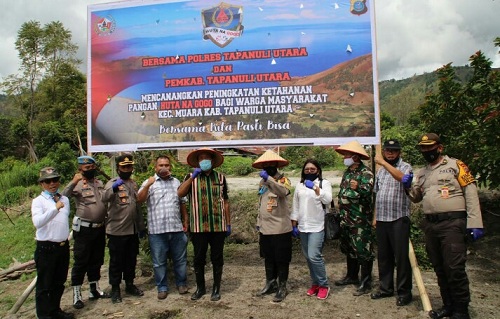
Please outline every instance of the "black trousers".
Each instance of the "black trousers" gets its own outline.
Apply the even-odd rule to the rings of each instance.
[[[226,232],[202,232],[198,233],[191,233],[191,240],[193,244],[194,258],[194,267],[204,267],[206,263],[206,257],[209,244],[210,246],[210,256],[211,262],[214,268],[221,267],[224,265],[223,254]]]
[[[100,271],[101,267],[104,262],[105,238],[105,227],[93,228],[85,227],[81,226],[79,232],[73,232],[74,241],[73,254],[74,261],[71,273],[71,285],[74,286],[82,285],[86,273],[87,274],[89,282],[97,281],[101,278]]]
[[[36,293],[35,297],[37,318],[41,319],[52,318],[60,309],[60,303],[68,273],[70,253],[69,252],[69,243],[66,241],[62,247],[60,243],[37,241],[34,257],[37,271]]]
[[[409,217],[403,217],[399,219],[391,222],[377,221],[376,228],[376,233],[378,245],[378,262],[380,286],[380,291],[384,293],[394,293],[394,269],[396,266],[396,291],[398,296],[403,297],[410,297],[412,288],[412,270],[408,255],[409,251],[410,223]]]
[[[459,218],[435,222],[426,221],[424,225],[427,252],[437,276],[438,283],[443,301],[450,301],[454,305],[467,306],[470,301],[469,280],[465,269],[466,261],[466,218]]]
[[[261,257],[264,257],[266,270],[268,269],[272,269],[274,278],[278,277],[279,282],[286,282],[288,278],[290,264],[292,256],[292,240],[291,231],[283,234],[268,235],[260,234],[259,241]]]
[[[135,278],[135,273],[137,260],[137,256],[139,251],[139,240],[137,234],[133,235],[117,236],[108,235],[108,245],[110,258],[109,271],[109,285],[119,285],[123,279],[126,282],[132,282]]]

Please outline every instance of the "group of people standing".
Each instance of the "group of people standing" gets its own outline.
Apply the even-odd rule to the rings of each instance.
[[[36,288],[36,310],[38,318],[74,318],[74,314],[62,311],[60,303],[69,267],[69,196],[75,199],[76,209],[72,224],[72,235],[74,239],[74,264],[71,274],[74,308],[83,309],[82,286],[86,274],[89,282],[89,299],[110,298],[113,303],[122,302],[120,285],[125,280],[125,293],[141,297],[144,293],[134,283],[140,239],[148,235],[158,299],[166,299],[170,291],[167,278],[168,256],[172,259],[175,282],[179,294],[188,294],[187,273],[187,252],[188,234],[193,245],[196,288],[190,300],[198,300],[207,293],[205,282],[205,265],[209,245],[213,274],[213,283],[210,301],[221,300],[221,283],[224,263],[223,254],[225,238],[231,234],[231,217],[226,176],[214,170],[225,161],[221,153],[209,148],[201,148],[188,153],[187,162],[194,170],[181,181],[172,176],[169,157],[159,156],[155,162],[155,174],[139,185],[131,178],[134,162],[131,154],[119,155],[116,160],[118,176],[104,184],[96,178],[96,161],[90,156],[78,157],[78,173],[60,194],[60,176],[52,166],[40,170],[39,182],[44,191],[32,202],[32,217],[36,230],[37,244],[35,254],[38,277]],[[412,301],[412,273],[408,255],[410,228],[410,201],[423,203],[426,224],[424,228],[428,253],[437,275],[444,307],[429,312],[431,318],[467,319],[470,296],[465,265],[466,256],[465,237],[469,232],[475,240],[483,236],[481,215],[474,178],[465,164],[458,160],[442,155],[443,145],[435,133],[423,135],[417,146],[429,164],[416,173],[414,184],[412,167],[401,159],[401,146],[397,140],[385,140],[382,154],[375,155],[375,161],[380,167],[376,175],[362,161],[370,158],[358,141],[351,141],[335,149],[343,156],[345,168],[338,195],[338,208],[341,219],[340,249],[346,256],[346,276],[334,282],[336,286],[356,285],[355,297],[372,292],[375,232],[378,245],[378,261],[380,289],[370,294],[373,300],[397,295],[396,305],[403,306]],[[329,298],[330,288],[323,255],[325,214],[332,202],[332,183],[323,177],[321,165],[314,159],[305,160],[292,200],[290,181],[279,169],[289,165],[288,161],[269,149],[251,165],[260,170],[259,205],[256,228],[259,233],[260,256],[264,259],[265,285],[258,295],[274,294],[273,302],[281,302],[286,298],[290,264],[292,257],[292,238],[300,238],[301,249],[309,269],[312,284],[305,294],[323,300]],[[100,270],[108,237],[110,294],[99,288]],[[143,202],[147,207],[147,232],[139,206]],[[394,267],[397,273],[394,288]]]

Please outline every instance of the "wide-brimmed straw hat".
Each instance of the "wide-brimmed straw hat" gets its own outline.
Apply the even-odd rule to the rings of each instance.
[[[268,150],[260,156],[252,165],[252,167],[260,169],[270,166],[275,166],[279,168],[289,165],[289,161],[283,158],[273,151],[272,150]]]
[[[186,160],[189,166],[194,167],[194,168],[199,167],[199,163],[198,159],[199,155],[203,153],[207,153],[211,155],[212,159],[212,168],[214,168],[218,167],[223,164],[224,160],[224,158],[220,152],[216,150],[209,148],[202,148],[191,151],[188,155]]]
[[[364,160],[368,160],[370,158],[369,156],[361,145],[356,139],[352,141],[342,145],[335,149],[335,151],[343,155],[347,152],[354,153],[360,156],[360,158]]]

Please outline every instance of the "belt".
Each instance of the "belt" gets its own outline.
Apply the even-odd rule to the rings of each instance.
[[[80,226],[92,228],[98,228],[104,226],[104,222],[98,223],[93,222],[89,222],[82,220],[80,222]]]
[[[66,241],[59,242],[45,241],[37,241],[37,245],[41,246],[42,247],[63,247],[67,245],[68,243],[67,239]]]
[[[435,223],[446,220],[455,219],[466,218],[468,214],[464,211],[458,211],[456,212],[450,212],[434,214],[426,214],[425,216],[427,220],[427,221],[431,222],[435,222]]]

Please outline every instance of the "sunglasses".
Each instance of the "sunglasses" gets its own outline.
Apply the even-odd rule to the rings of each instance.
[[[58,178],[50,178],[52,179],[47,179],[43,181],[43,183],[48,184],[54,183],[58,183],[60,179]]]

